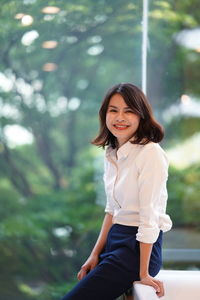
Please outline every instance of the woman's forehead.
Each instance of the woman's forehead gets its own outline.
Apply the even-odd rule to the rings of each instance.
[[[109,102],[109,106],[112,105],[116,106],[117,105],[122,105],[127,106],[127,105],[123,97],[121,96],[123,95],[121,95],[117,93],[118,94],[115,94],[111,97]]]

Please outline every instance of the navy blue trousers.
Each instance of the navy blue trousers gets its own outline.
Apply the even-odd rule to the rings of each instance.
[[[117,224],[114,224],[109,231],[105,248],[101,254],[99,264],[80,281],[77,284],[71,291],[62,298],[62,300],[114,300],[132,287],[133,282],[140,280],[139,275],[139,268],[140,258],[139,243],[136,239],[136,234],[139,228],[135,226],[129,226]],[[158,274],[162,264],[162,238],[163,232],[160,231],[158,239],[153,245],[149,266],[149,274],[154,277]]]

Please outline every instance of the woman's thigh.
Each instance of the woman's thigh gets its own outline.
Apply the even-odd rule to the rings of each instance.
[[[121,295],[128,289],[132,286],[133,279],[131,275],[124,273],[119,269],[115,266],[105,263],[106,264],[101,264],[91,271],[80,281],[77,284],[71,291],[62,298],[62,300],[81,300],[85,299],[90,300],[113,300]]]

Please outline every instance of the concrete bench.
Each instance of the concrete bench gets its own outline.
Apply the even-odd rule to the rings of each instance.
[[[134,284],[134,300],[156,300],[160,299],[165,300],[189,300],[187,299],[196,300],[200,300],[200,271],[190,271],[168,270],[161,270],[155,278],[159,279],[159,280],[163,281],[165,290],[165,295],[161,299],[157,296],[153,287],[148,286],[140,284],[136,282]]]

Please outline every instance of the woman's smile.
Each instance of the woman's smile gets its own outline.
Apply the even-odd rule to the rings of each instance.
[[[121,95],[117,93],[112,96],[109,103],[106,115],[106,125],[110,132],[117,138],[119,148],[121,146],[126,142],[132,137],[133,137],[138,128],[140,120],[140,116],[134,113],[134,112],[126,103]]]
[[[113,126],[118,130],[124,130],[128,128],[130,126],[128,125],[114,124]]]

